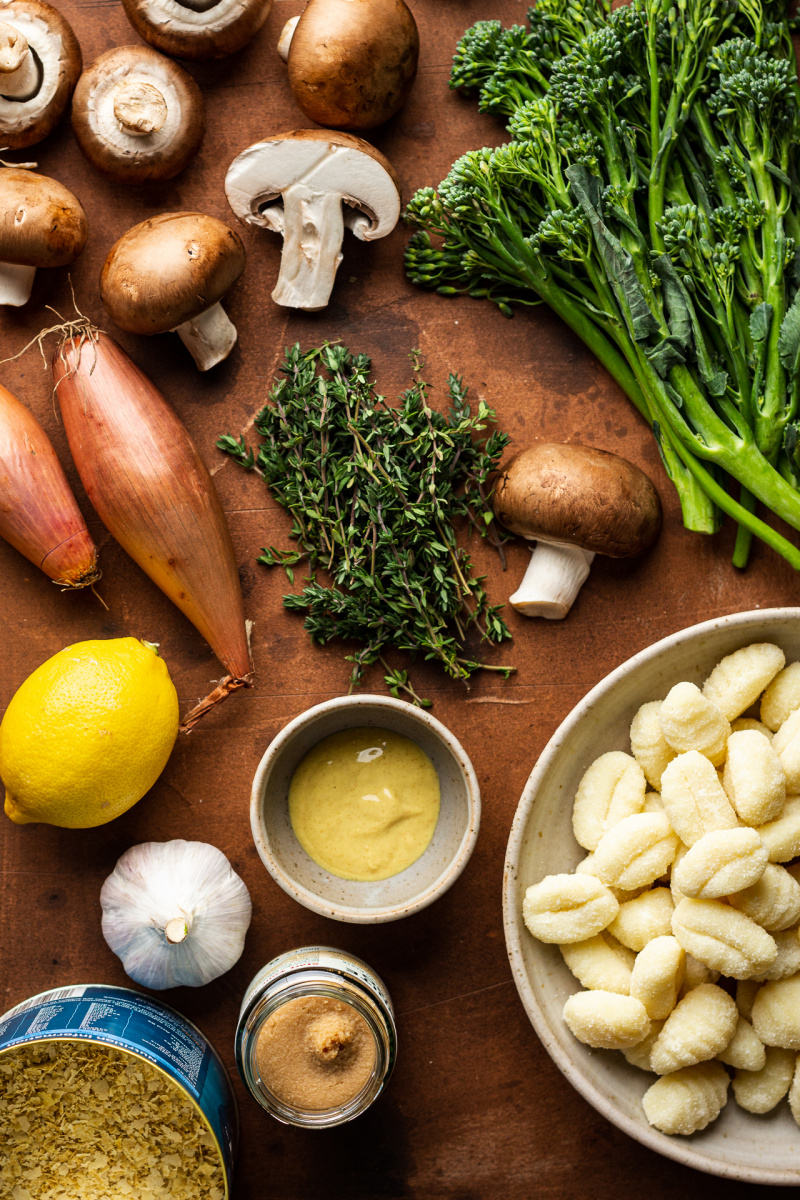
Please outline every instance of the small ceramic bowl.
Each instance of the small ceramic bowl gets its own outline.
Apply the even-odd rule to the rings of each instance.
[[[505,866],[504,919],[507,946],[514,978],[527,1013],[544,1046],[570,1083],[605,1117],[636,1140],[663,1155],[701,1171],[758,1184],[793,1185],[800,1183],[800,1132],[785,1101],[766,1116],[753,1115],[738,1107],[731,1091],[721,1116],[704,1130],[688,1137],[666,1135],[649,1125],[642,1108],[642,1095],[657,1078],[628,1064],[620,1052],[591,1049],[574,1038],[561,1017],[564,1003],[580,986],[566,966],[557,947],[536,941],[525,928],[520,911],[526,888],[550,874],[572,870],[585,854],[572,835],[572,801],[583,773],[594,759],[608,750],[630,750],[629,731],[632,718],[643,702],[663,699],[672,686],[685,679],[700,685],[720,658],[752,642],[772,642],[783,648],[788,663],[800,659],[800,608],[787,608],[736,614],[696,625],[663,639],[626,662],[599,683],[570,713],[543,751],[525,787],[510,834]]]
[[[461,874],[474,848],[480,822],[480,792],[474,769],[463,748],[443,724],[423,710],[398,700],[376,695],[359,695],[335,699],[313,707],[290,722],[270,744],[255,775],[251,797],[251,827],[259,856],[274,879],[289,895],[308,908],[334,920],[355,923],[376,923],[392,921],[419,911],[443,894]],[[310,749],[325,737],[345,729],[366,726],[387,729],[412,739],[431,759],[439,776],[441,799],[439,818],[430,844],[421,856],[401,873],[376,882],[357,882],[336,877],[315,863],[303,850],[292,829],[288,808],[289,783],[297,766]]]

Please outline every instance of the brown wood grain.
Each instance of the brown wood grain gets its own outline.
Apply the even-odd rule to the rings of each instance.
[[[301,0],[279,0],[251,46],[229,60],[189,68],[204,90],[209,129],[198,161],[168,185],[137,190],[108,182],[86,164],[67,125],[26,155],[77,192],[90,218],[90,243],[71,273],[79,306],[118,339],[173,404],[214,473],[229,518],[254,634],[256,688],[231,699],[179,742],[161,779],[142,803],[109,826],[83,832],[0,822],[0,1011],[45,988],[77,982],[128,982],[100,933],[99,890],[119,855],[135,842],[182,837],[206,840],[222,848],[249,885],[255,909],[243,959],[228,975],[200,990],[178,989],[164,997],[202,1026],[233,1071],[233,1032],[246,982],[270,957],[291,947],[320,940],[361,954],[385,976],[397,1007],[400,1037],[398,1071],[384,1097],[352,1126],[319,1134],[286,1129],[268,1118],[235,1080],[243,1124],[235,1200],[502,1200],[697,1196],[732,1200],[756,1194],[754,1188],[703,1177],[644,1150],[604,1120],[561,1078],[530,1027],[511,980],[502,931],[501,876],[507,834],[525,781],[549,735],[588,689],[627,657],[670,632],[722,613],[798,602],[798,581],[788,565],[757,544],[745,574],[731,567],[732,530],[711,538],[686,533],[648,428],[574,336],[543,308],[506,318],[485,303],[415,291],[402,272],[403,228],[372,246],[348,238],[331,305],[319,314],[290,314],[270,302],[281,250],[277,235],[240,227],[249,263],[226,306],[241,336],[229,361],[202,377],[174,335],[137,339],[114,330],[98,299],[99,267],[114,241],[131,225],[163,210],[198,209],[232,223],[222,187],[231,158],[259,136],[308,125],[293,102],[275,45],[284,21],[302,8]],[[665,503],[665,531],[652,553],[633,563],[598,559],[568,621],[533,622],[510,615],[515,642],[491,654],[519,668],[510,682],[479,675],[469,692],[420,665],[414,678],[473,759],[483,792],[483,823],[475,855],[454,889],[425,912],[397,924],[371,928],[332,923],[297,906],[266,875],[251,841],[248,814],[250,782],[264,749],[285,722],[311,705],[346,691],[348,670],[339,647],[311,648],[300,620],[281,609],[285,577],[255,564],[261,545],[285,543],[288,521],[260,484],[213,448],[220,432],[248,433],[286,343],[316,344],[328,336],[372,355],[381,388],[391,396],[406,384],[410,348],[420,347],[439,395],[450,371],[463,373],[475,392],[487,396],[518,447],[536,439],[581,441],[624,454],[650,473]],[[206,643],[102,529],[78,483],[50,394],[50,376],[35,351],[0,369],[1,382],[31,406],[53,440],[102,552],[104,610],[91,594],[64,595],[6,544],[0,545],[0,601],[5,651],[0,679],[0,711],[34,667],[73,640],[133,635],[159,642],[185,709],[222,673]],[[419,76],[405,109],[371,140],[393,161],[407,197],[419,186],[437,183],[460,152],[503,138],[503,128],[447,88],[450,55],[463,28],[482,16],[522,22],[527,6],[522,0],[411,0],[423,41]],[[39,272],[29,307],[0,313],[0,358],[9,355],[54,318],[43,306],[69,309],[67,271]],[[113,45],[137,42],[119,3],[63,0],[88,62]],[[496,600],[505,599],[521,577],[528,551],[515,544],[505,576],[487,550],[475,550]]]

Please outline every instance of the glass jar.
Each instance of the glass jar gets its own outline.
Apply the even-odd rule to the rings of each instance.
[[[242,1080],[259,1104],[281,1122],[305,1128],[327,1128],[350,1121],[367,1109],[381,1092],[394,1067],[397,1041],[392,1003],[382,980],[366,963],[349,953],[328,947],[310,946],[282,954],[270,962],[254,977],[244,996],[236,1032],[236,1061]],[[257,1055],[259,1035],[266,1021],[286,1003],[302,997],[327,997],[347,1004],[363,1019],[374,1041],[375,1062],[369,1079],[357,1094],[337,1107],[322,1110],[295,1108],[271,1092],[260,1074]]]

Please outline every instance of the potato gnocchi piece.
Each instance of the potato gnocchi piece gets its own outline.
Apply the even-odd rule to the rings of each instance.
[[[680,755],[689,751],[699,752],[716,767],[724,762],[726,744],[731,732],[730,723],[720,710],[704,696],[693,683],[684,682],[676,685],[669,692],[661,707],[659,718],[666,741]]]
[[[726,1103],[729,1077],[722,1064],[712,1061],[698,1064],[662,1077],[652,1084],[643,1097],[642,1104],[649,1123],[666,1134],[687,1136],[705,1128],[719,1116]]]
[[[670,889],[674,905],[676,905],[684,898],[676,883],[676,870],[680,863],[688,852],[689,847],[680,842],[678,850],[670,870]]]
[[[772,1110],[785,1096],[790,1086],[795,1069],[796,1057],[793,1051],[769,1046],[765,1050],[765,1064],[759,1071],[737,1070],[732,1085],[737,1104],[747,1111],[757,1114],[764,1114]]]
[[[754,980],[761,982],[778,980],[787,978],[800,972],[800,942],[797,928],[787,930],[776,931],[771,934],[778,948],[778,954],[773,963],[763,971],[751,976]]]
[[[642,811],[647,812],[657,812],[664,813],[665,809],[659,792],[650,791],[645,794],[644,806]]]
[[[792,1082],[789,1089],[788,1096],[789,1106],[793,1117],[798,1125],[800,1125],[800,1057],[797,1058],[793,1075]]]
[[[740,823],[713,766],[706,757],[693,749],[680,755],[669,764],[663,773],[661,796],[666,813],[673,828],[682,842],[689,847],[713,829],[736,829]]]
[[[648,885],[665,873],[673,860],[678,848],[678,839],[665,815],[654,813],[639,813],[624,818],[606,832],[596,847],[593,868],[596,875],[603,883],[628,890]]]
[[[734,829],[714,830],[706,834],[690,848],[673,871],[676,888],[685,896],[697,898],[711,899],[729,895],[732,891],[740,891],[757,883],[763,875],[768,862],[767,851],[757,831],[746,826]]]
[[[592,990],[602,990],[625,995],[630,994],[631,964],[623,953],[607,941],[604,934],[600,933],[584,941],[560,945],[561,953],[568,968],[583,987]]]
[[[734,1035],[739,1017],[735,1002],[722,988],[710,983],[700,985],[682,998],[667,1018],[651,1053],[652,1068],[657,1074],[666,1075],[688,1066],[715,1058],[729,1043]]]
[[[690,954],[686,953],[685,962],[684,981],[679,993],[681,998],[690,991],[704,983],[715,983],[720,977],[720,972],[710,968]]]
[[[717,1056],[718,1060],[737,1069],[753,1072],[761,1071],[766,1062],[766,1052],[763,1044],[756,1034],[748,1020],[739,1015],[734,1035],[728,1045]]]
[[[767,1045],[796,1051],[800,1050],[800,975],[766,983],[759,989],[753,1004],[752,1023],[755,1031],[761,1040]]]
[[[771,746],[778,758],[785,775],[787,793],[794,794],[800,791],[800,709],[792,713],[782,725],[773,738]]]
[[[718,900],[693,899],[686,897],[678,904],[672,917],[672,931],[686,951],[710,967],[734,979],[750,978],[767,969],[777,957],[778,949],[774,938],[743,913]]]
[[[676,756],[676,751],[667,743],[659,718],[661,707],[660,700],[644,704],[634,716],[630,729],[631,749],[634,757],[642,769],[647,781],[657,793],[660,789],[661,775],[669,762]]]
[[[647,943],[636,958],[629,982],[629,994],[642,1001],[651,1020],[666,1020],[676,1006],[685,968],[685,952],[672,934],[656,937]]]
[[[613,1049],[623,1049],[641,1042],[649,1032],[650,1022],[643,1004],[634,998],[607,991],[594,990],[575,993],[567,999],[563,1012],[564,1019],[569,1029],[578,1040],[594,1048]]]
[[[779,758],[767,737],[753,730],[744,730],[730,734],[722,782],[725,791],[740,819],[749,826],[760,826],[778,817],[786,800],[786,777]]]
[[[751,1020],[753,1003],[760,986],[756,980],[737,980],[735,997],[737,1008],[741,1016],[745,1017],[749,1021]]]
[[[652,1048],[663,1026],[664,1021],[652,1021],[650,1032],[645,1039],[634,1046],[622,1049],[622,1053],[628,1063],[633,1066],[645,1071],[652,1071],[650,1060]]]
[[[619,903],[596,876],[587,874],[555,874],[528,888],[523,903],[523,920],[532,935],[542,942],[560,944],[585,941],[604,930],[619,911]]]
[[[773,731],[760,721],[754,718],[740,717],[731,722],[731,728],[732,732],[739,732],[745,730],[753,730],[762,734],[771,742],[773,735]]]
[[[638,897],[620,903],[619,911],[607,930],[626,947],[633,951],[640,952],[653,938],[671,934],[671,921],[674,905],[670,891],[663,886],[642,892]]]
[[[778,730],[795,710],[800,709],[800,661],[788,665],[775,677],[766,689],[762,698],[760,709],[761,721],[773,732]]]
[[[768,863],[759,881],[746,889],[729,894],[727,898],[731,905],[744,913],[769,932],[788,929],[800,920],[800,885],[789,870],[774,863]]]
[[[768,643],[754,643],[735,651],[718,662],[705,682],[702,691],[703,696],[717,707],[729,721],[737,717],[753,704],[785,665],[785,655],[781,647]]]
[[[776,819],[758,827],[758,832],[767,849],[770,862],[784,863],[800,855],[800,795],[788,796],[781,813]]]
[[[636,897],[645,889],[641,888],[637,888],[628,890],[612,886],[608,889],[614,896],[621,903]],[[575,871],[582,874],[595,874],[594,867],[595,857],[594,852],[590,852],[586,857],[577,864]]]
[[[595,850],[603,834],[623,818],[642,811],[647,783],[641,767],[632,756],[620,751],[612,751],[601,756],[592,763],[581,779],[573,804],[573,831],[578,843],[589,851]]]

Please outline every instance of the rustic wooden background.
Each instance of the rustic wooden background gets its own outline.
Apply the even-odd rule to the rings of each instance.
[[[263,135],[309,125],[294,104],[275,45],[283,22],[302,9],[302,0],[277,0],[265,26],[248,49],[224,62],[190,68],[205,92],[209,129],[199,159],[172,184],[138,190],[109,183],[85,164],[67,124],[32,152],[20,153],[75,190],[88,212],[91,239],[71,274],[80,308],[112,332],[171,400],[213,470],[232,528],[254,635],[257,687],[231,699],[178,744],[160,782],[136,808],[107,827],[82,832],[1,822],[0,1011],[45,988],[77,982],[128,982],[100,932],[99,888],[120,854],[137,841],[181,837],[207,840],[224,849],[251,889],[255,912],[243,959],[228,975],[201,990],[180,989],[165,996],[209,1034],[232,1071],[235,1020],[246,983],[269,958],[289,948],[322,940],[364,956],[386,978],[396,1004],[401,1044],[397,1073],[382,1100],[351,1126],[319,1134],[286,1129],[267,1117],[235,1079],[243,1121],[236,1200],[379,1200],[515,1200],[648,1195],[653,1200],[698,1194],[735,1200],[755,1189],[701,1176],[645,1150],[599,1116],[557,1072],[528,1023],[509,973],[501,919],[501,875],[507,835],[522,787],[548,737],[586,691],[627,657],[674,630],[723,613],[798,602],[798,581],[784,562],[758,545],[743,575],[730,566],[731,531],[709,538],[685,533],[648,429],[591,356],[547,310],[534,309],[509,320],[483,302],[447,299],[413,289],[402,273],[403,229],[368,247],[346,235],[344,264],[327,311],[295,315],[271,303],[281,244],[271,233],[239,228],[250,258],[226,305],[241,337],[228,362],[202,377],[175,336],[140,339],[116,332],[102,309],[97,284],[100,265],[115,239],[135,222],[165,210],[198,209],[232,222],[222,184],[234,154]],[[249,477],[213,447],[220,432],[247,433],[288,343],[315,344],[334,337],[372,356],[381,389],[395,395],[408,379],[408,351],[419,346],[439,395],[451,370],[491,402],[517,446],[539,439],[579,441],[622,453],[650,472],[665,502],[666,530],[652,554],[631,564],[599,559],[568,620],[552,624],[508,616],[515,641],[491,655],[518,666],[510,682],[478,676],[469,692],[422,666],[414,678],[473,758],[482,790],[485,815],[475,855],[459,882],[429,910],[399,923],[372,928],[332,923],[295,904],[266,875],[251,841],[248,813],[250,782],[266,745],[291,717],[346,690],[348,671],[340,647],[312,648],[299,620],[280,607],[286,578],[255,563],[261,545],[285,543],[288,522],[255,477]],[[34,667],[73,640],[132,635],[159,642],[185,710],[221,671],[203,640],[109,537],[92,513],[73,470],[39,355],[3,364],[1,381],[31,406],[53,439],[102,552],[104,610],[91,594],[64,595],[5,544],[0,544],[0,609],[4,631],[0,711]],[[502,139],[502,127],[446,88],[450,57],[460,32],[479,17],[524,21],[526,0],[410,0],[423,37],[419,76],[405,109],[373,139],[399,172],[406,198],[419,186],[437,183],[460,152]],[[30,306],[0,314],[0,358],[12,354],[53,318],[44,305],[69,311],[67,271],[39,272]],[[88,62],[111,46],[137,41],[117,0],[63,0]],[[506,599],[521,576],[528,552],[520,545],[510,547],[508,572],[478,547],[495,599]]]

